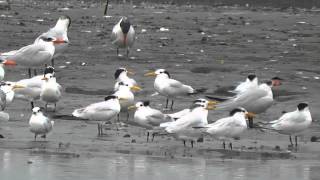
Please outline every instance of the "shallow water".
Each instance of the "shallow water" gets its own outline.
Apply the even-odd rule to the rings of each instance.
[[[250,160],[228,159],[210,159],[210,160],[199,158],[169,158],[146,156],[115,154],[111,154],[101,157],[82,156],[75,158],[57,155],[35,154],[24,151],[16,150],[0,150],[0,176],[2,180],[11,180],[18,179],[31,180],[78,179],[88,179],[92,180],[97,179],[149,179],[181,179],[185,180],[192,179],[259,179],[269,179],[274,178],[280,180],[295,179],[304,180],[319,179],[320,161],[292,160]]]

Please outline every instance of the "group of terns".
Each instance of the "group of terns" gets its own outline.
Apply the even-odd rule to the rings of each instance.
[[[135,101],[135,92],[141,90],[136,81],[128,76],[134,72],[120,66],[115,72],[114,76],[115,80],[114,93],[105,97],[104,100],[73,111],[72,115],[79,118],[98,122],[98,135],[103,135],[104,122],[109,122],[117,118],[120,122],[119,113],[127,113],[127,118],[121,122],[147,129],[147,142],[151,133],[153,139],[155,135],[161,133],[183,141],[184,145],[189,141],[192,147],[197,140],[207,135],[222,141],[225,149],[225,141],[229,141],[229,146],[232,150],[232,139],[240,137],[242,133],[249,128],[253,128],[253,118],[258,114],[265,112],[274,103],[272,87],[281,85],[281,78],[275,77],[268,81],[259,84],[257,76],[253,74],[248,75],[247,79],[231,91],[235,96],[225,98],[208,96],[207,99],[200,98],[193,101],[189,107],[177,112],[173,112],[174,101],[179,97],[184,97],[197,94],[197,90],[192,87],[172,78],[167,69],[159,69],[147,73],[143,76],[155,76],[154,87],[156,93],[166,98],[165,110],[169,110],[173,113],[165,113],[150,106],[150,101]],[[32,109],[32,114],[29,121],[30,131],[34,133],[35,141],[38,135],[44,137],[52,130],[54,122],[44,115],[42,111],[47,109],[48,103],[53,103],[56,110],[56,104],[61,97],[62,87],[55,79],[54,61],[66,48],[70,44],[67,34],[72,20],[67,16],[61,16],[53,28],[37,37],[33,44],[5,53],[0,53],[0,77],[3,81],[5,74],[2,65],[20,65],[28,68],[29,78],[14,82],[2,81],[0,93],[1,105],[2,110],[15,99],[21,99],[30,102]],[[312,121],[310,111],[307,103],[299,103],[296,110],[282,115],[279,119],[268,122],[262,122],[254,127],[270,130],[289,135],[291,145],[293,146],[291,136],[295,135],[295,143],[297,147],[297,135],[309,127]],[[117,49],[117,55],[120,47],[126,49],[127,57],[135,39],[135,32],[127,17],[123,17],[112,29],[111,42]],[[229,111],[229,115],[208,124],[208,110],[220,110]],[[34,107],[34,101],[40,100],[46,103],[46,108]],[[45,67],[43,74],[37,75],[35,67]],[[129,111],[135,110],[133,118],[129,119]],[[168,109],[170,99],[172,104]],[[32,77],[32,68],[35,76]]]

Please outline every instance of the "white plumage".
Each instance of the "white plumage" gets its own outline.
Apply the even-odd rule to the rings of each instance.
[[[113,28],[111,36],[112,44],[114,44],[116,46],[117,50],[117,56],[119,53],[119,48],[126,48],[127,50],[127,57],[129,53],[129,50],[132,46],[134,44],[135,38],[135,32],[133,27],[127,18],[128,17],[124,17],[120,19],[120,20]]]
[[[34,137],[36,141],[37,134],[38,135],[43,135],[44,139],[46,137],[46,133],[47,134],[52,130],[54,123],[54,121],[51,121],[48,117],[44,116],[40,108],[38,107],[34,107],[32,110],[32,114],[29,121],[30,131],[36,135]]]

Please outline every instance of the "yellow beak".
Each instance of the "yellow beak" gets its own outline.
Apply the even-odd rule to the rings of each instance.
[[[208,101],[208,105],[210,106],[211,105],[216,105],[220,102],[216,101]]]
[[[13,86],[12,90],[20,88],[25,88],[25,86],[19,85],[17,84]]]
[[[127,73],[131,75],[134,75],[135,74],[132,70],[128,70],[127,68]]]
[[[119,101],[124,101],[128,99],[126,98],[121,98],[120,96]]]
[[[143,90],[138,86],[135,85],[130,88],[132,91],[138,91]]]
[[[247,118],[252,118],[256,117],[256,114],[251,112],[247,112],[246,115]]]
[[[144,76],[156,76],[156,74],[153,70],[152,72],[147,72],[149,73],[144,74]]]
[[[130,106],[129,105],[128,110],[132,110],[138,108],[135,106]]]
[[[204,109],[209,110],[214,110],[216,107],[213,105],[209,105]]]

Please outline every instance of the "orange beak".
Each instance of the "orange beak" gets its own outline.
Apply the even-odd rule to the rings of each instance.
[[[13,66],[17,65],[16,61],[12,60],[6,60],[2,63],[5,65]]]
[[[52,42],[55,44],[63,44],[68,42],[66,41],[65,40],[61,38],[58,38]]]

